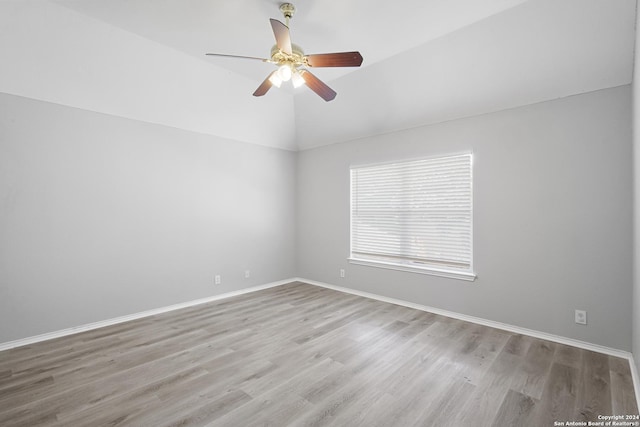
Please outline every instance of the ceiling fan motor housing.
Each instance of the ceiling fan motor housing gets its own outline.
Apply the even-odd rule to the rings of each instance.
[[[277,45],[274,45],[271,50],[271,60],[277,64],[289,64],[293,67],[299,67],[297,66],[307,65],[306,62],[304,53],[301,47],[297,45],[292,43],[291,48],[292,54],[290,55],[280,50]]]

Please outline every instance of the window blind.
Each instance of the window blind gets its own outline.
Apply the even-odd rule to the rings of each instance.
[[[444,157],[408,161],[390,164],[351,168],[351,258],[379,261],[398,264],[470,271],[472,263],[472,180],[471,153]]]

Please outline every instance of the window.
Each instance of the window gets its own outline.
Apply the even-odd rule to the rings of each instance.
[[[472,154],[463,154],[385,164],[351,168],[351,251],[350,262],[360,264],[471,280],[475,279],[472,268]]]

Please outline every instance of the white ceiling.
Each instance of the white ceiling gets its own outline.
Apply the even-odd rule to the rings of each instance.
[[[307,88],[273,89],[262,99],[250,95],[274,66],[257,61],[204,57],[207,52],[267,57],[274,42],[268,18],[282,19],[275,0],[0,0],[0,52],[4,61],[0,71],[0,91],[56,103],[243,141],[287,149],[302,149],[420,125],[458,118],[630,83],[632,76],[636,0],[410,0],[395,2],[299,0],[291,26],[292,39],[309,53],[359,50],[365,59],[362,68],[316,69],[312,72],[339,92],[335,100],[327,104]]]

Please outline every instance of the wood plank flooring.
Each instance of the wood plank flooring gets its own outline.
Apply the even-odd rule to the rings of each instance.
[[[19,348],[0,352],[0,426],[441,426],[554,426],[555,422],[598,421],[598,415],[639,415],[628,363],[622,359],[305,284],[291,284]]]

